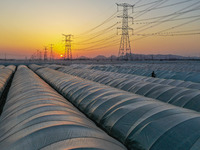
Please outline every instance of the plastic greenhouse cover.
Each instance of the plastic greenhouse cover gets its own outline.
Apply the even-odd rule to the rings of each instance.
[[[199,76],[199,73],[195,72],[187,73],[189,72],[180,72],[182,73],[178,72],[168,71],[159,70],[157,71],[156,69],[156,74],[158,78],[173,79],[177,79],[177,75],[179,78],[179,80],[190,81],[198,83],[200,83],[200,78],[196,76]],[[143,70],[136,68],[114,68],[116,69],[112,72],[124,73],[135,74],[137,75],[150,76],[150,75],[153,70],[144,70],[143,68]],[[95,66],[97,67],[91,67],[91,69],[93,69],[105,71],[111,71],[111,69],[108,69],[109,67],[104,66],[104,69],[99,68],[101,67]]]
[[[9,80],[15,69],[15,66],[11,66],[7,67],[2,66],[2,68],[0,70],[0,98],[2,94],[7,84],[7,83]],[[1,104],[1,99],[0,102]],[[9,69],[10,68],[12,69]]]
[[[170,79],[166,79],[154,78],[142,76],[128,74],[118,73],[112,73],[107,72],[110,75],[114,74],[116,76],[120,76],[121,78],[125,78],[132,79],[137,78],[137,80],[142,80],[150,82],[156,82],[161,84],[165,84],[166,86],[166,84],[170,85],[175,86],[173,83],[174,82],[176,82],[177,85],[176,86],[179,87],[184,87],[189,88],[189,85],[191,88],[200,89],[200,84],[198,83],[191,82],[189,81],[185,81]],[[68,67],[62,67],[64,68],[60,68],[59,70],[64,72],[69,73],[73,72],[72,68]],[[84,71],[89,72],[89,68],[88,70],[84,69],[85,70],[81,69],[78,70],[83,72]],[[70,72],[66,72],[67,70],[66,68],[70,69]],[[100,74],[104,73],[106,72],[100,72],[102,73]],[[191,85],[195,85],[194,86],[190,86]]]
[[[100,126],[108,133],[126,145],[130,149],[147,149],[156,150],[160,149],[165,150],[189,149],[198,150],[195,145],[199,145],[199,140],[200,134],[199,130],[200,120],[200,114],[194,111],[178,107],[148,98],[126,92],[113,88],[104,85],[100,85],[96,83],[75,77],[76,81],[84,82],[91,85],[83,88],[82,90],[77,90],[80,92],[73,92],[66,90],[65,97],[84,112],[88,116]],[[44,79],[49,83],[51,82],[52,85],[57,84],[52,82],[48,75],[51,74],[55,77],[61,78],[58,74],[63,74],[55,70],[49,69],[41,69],[36,72],[40,75],[46,74]],[[98,90],[102,93],[96,97],[91,93],[96,93],[97,89],[96,88],[103,89],[108,89],[104,91]],[[70,83],[75,86],[69,90],[75,90],[81,85]],[[73,76],[65,74],[66,75],[62,77],[66,80],[69,78],[73,78]],[[96,90],[92,89],[91,86],[95,86]],[[89,95],[83,98],[84,94]],[[60,87],[56,87],[57,91]],[[69,91],[71,94],[69,95]]]
[[[176,87],[168,85],[162,85],[167,83],[169,83],[168,84],[173,82],[173,84],[178,83],[183,84],[184,81],[166,80],[162,80],[163,84],[159,84],[148,82],[141,81],[136,79],[133,79],[121,78],[114,74],[117,74],[115,73],[111,73],[106,76],[105,76],[104,72],[97,71],[99,75],[96,75],[96,72],[91,73],[90,71],[84,69],[84,70],[79,69],[73,70],[69,67],[64,67],[64,72],[68,72],[67,68],[71,69],[70,70],[69,74],[71,74],[82,77],[84,78],[83,73],[88,75],[87,78],[91,80],[96,81],[96,77],[97,78],[103,74],[101,80],[98,80],[99,83],[104,84],[124,90],[129,91],[133,93],[156,99],[165,102],[173,104],[178,106],[187,108],[198,111],[200,110],[200,105],[196,105],[198,102],[197,97],[196,100],[193,99],[194,95],[200,95],[200,91],[199,90],[183,88],[184,87]],[[195,93],[195,94],[188,96],[188,91],[189,89],[191,93]],[[187,105],[183,105],[183,103],[187,103]],[[173,98],[176,97],[176,100]],[[155,78],[151,78],[149,79],[153,79]],[[60,67],[59,72],[61,68]]]
[[[106,134],[84,115],[70,103],[49,86],[35,74],[30,70],[24,66],[20,66],[17,71],[14,77],[2,115],[0,118],[0,144],[1,150],[13,149],[18,150],[24,150],[31,149],[29,150],[44,149],[90,149],[109,150],[114,148],[118,150],[126,149],[122,144],[117,141]],[[56,148],[56,146],[60,146]]]

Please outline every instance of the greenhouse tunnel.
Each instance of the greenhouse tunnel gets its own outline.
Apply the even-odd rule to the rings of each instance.
[[[151,76],[152,71],[155,71],[158,78],[169,79],[176,79],[186,81],[192,81],[190,82],[200,83],[200,76],[199,72],[192,72],[194,71],[188,72],[181,71],[179,72],[167,70],[159,70],[161,69],[155,70],[149,69],[145,67],[143,69],[136,67],[112,66],[102,66],[98,65],[100,66],[91,66],[90,69],[100,70],[103,71],[116,72],[121,73],[132,74],[144,76]]]
[[[2,65],[0,65],[0,115],[1,115],[6,99],[9,88],[13,77],[13,75],[15,71],[16,67],[12,65],[6,66],[6,67]]]
[[[0,150],[36,150],[40,149],[47,150],[62,150],[66,149],[75,150],[79,149],[90,150],[94,149],[97,150],[109,150],[113,149],[120,150],[124,150],[127,148],[125,146],[107,134],[105,132],[95,125],[95,123],[89,119],[82,113],[76,108],[67,100],[53,89],[45,82],[33,72],[25,66],[19,66],[14,76],[1,117],[0,118]]]
[[[129,79],[134,79],[140,81],[155,83],[167,85],[178,87],[183,87],[191,89],[196,89],[200,90],[200,83],[196,83],[188,81],[185,81],[173,79],[167,79],[155,78],[143,76],[130,74],[120,73],[115,72],[103,71],[93,69],[89,69],[87,68],[92,68],[86,65],[84,66],[79,66],[73,65],[69,66],[55,65],[45,65],[45,67],[48,67],[57,70],[65,72],[65,71],[69,71],[82,70],[82,71],[84,70],[89,72],[92,73],[96,72],[97,74],[100,73],[104,75],[115,75],[116,77]]]
[[[137,79],[129,79],[121,77],[122,76],[119,77],[117,73],[108,73],[101,71],[97,71],[86,69],[74,69],[70,67],[62,67],[60,66],[57,70],[65,73],[80,77],[85,79],[94,81],[103,84],[130,92],[136,94],[151,98],[158,100],[175,105],[177,106],[186,108],[197,111],[199,112],[200,110],[200,90],[194,89],[187,88],[183,87],[177,87],[169,85],[161,84],[138,80]],[[57,69],[53,65],[52,68]],[[51,68],[51,66],[48,67]]]
[[[73,104],[83,112],[110,135],[119,140],[131,150],[170,150],[199,150],[200,144],[200,132],[199,128],[200,124],[200,116],[199,112],[179,107],[139,95],[128,92],[91,81],[87,80],[67,74],[48,68],[35,65],[28,66]]]

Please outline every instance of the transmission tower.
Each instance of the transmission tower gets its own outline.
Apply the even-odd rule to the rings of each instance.
[[[128,10],[131,6],[133,12],[133,9],[134,5],[132,5],[125,3],[121,3],[123,4],[117,4],[117,8],[119,12],[118,6],[119,7],[123,7],[123,15],[117,17],[122,18],[122,27],[118,27],[117,29],[121,29],[122,31],[120,44],[118,56],[119,58],[128,60],[130,58],[131,54],[131,48],[129,36],[129,30],[132,30],[133,33],[133,28],[130,28],[128,24],[129,20],[129,18],[131,18],[133,23],[133,17],[130,17],[128,14]]]
[[[44,50],[44,60],[45,60],[49,59],[47,57],[47,47],[45,47]]]
[[[63,34],[64,37],[65,35],[65,50],[64,59],[71,60],[72,60],[72,55],[71,44],[72,40],[71,39],[73,35],[70,34],[68,35]]]
[[[53,52],[53,44],[50,44],[51,48],[50,46],[51,50],[50,55],[50,60],[53,60],[54,59]]]
[[[42,52],[40,50],[39,55],[39,60],[42,60]]]
[[[36,59],[39,60],[40,60],[40,50],[37,50],[36,55]]]

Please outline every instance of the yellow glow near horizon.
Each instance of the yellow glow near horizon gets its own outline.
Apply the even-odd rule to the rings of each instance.
[[[0,2],[0,50],[1,54],[5,53],[18,54],[25,56],[30,56],[36,52],[36,50],[44,51],[44,46],[48,46],[48,54],[50,54],[50,44],[54,44],[53,50],[56,58],[60,58],[60,54],[64,54],[65,48],[64,38],[62,34],[74,34],[72,45],[73,59],[81,56],[92,57],[99,55],[109,56],[118,54],[120,39],[120,30],[118,35],[116,35],[117,31],[117,27],[121,27],[120,23],[114,26],[112,30],[106,31],[100,36],[95,37],[104,30],[120,21],[116,13],[116,17],[113,20],[89,33],[83,33],[89,30],[100,24],[117,10],[115,3],[121,0],[104,0],[98,1],[84,0],[56,0],[28,0],[4,0]],[[199,39],[199,35],[189,36],[171,37],[153,36],[140,40],[134,41],[142,36],[132,35],[134,36],[130,36],[132,51],[133,53],[148,54],[175,54],[191,56],[192,55],[199,55],[200,48]],[[176,25],[186,22],[184,21],[169,22],[141,32],[140,34],[147,33],[152,33],[163,30],[172,26],[172,25]],[[143,18],[150,18],[156,16],[168,14],[179,8],[172,8],[175,10],[169,9],[164,10],[163,12],[159,10],[159,15],[155,12],[149,13]],[[173,31],[198,29],[200,25],[200,22],[194,22],[196,23],[187,25],[177,30],[171,30]],[[140,27],[145,26],[142,24],[129,25],[134,28],[136,33]],[[129,3],[133,3],[133,0],[125,0]],[[136,12],[141,10],[139,8]]]

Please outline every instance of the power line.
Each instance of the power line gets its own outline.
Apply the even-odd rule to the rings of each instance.
[[[93,28],[87,31],[86,31],[78,36],[76,37],[79,37],[87,34],[97,29],[107,23],[114,19],[116,16],[117,12],[115,12],[115,13],[111,15],[111,16],[101,23]]]
[[[175,2],[171,4],[164,4],[170,0],[158,0],[144,4],[138,5],[138,4],[142,2],[142,0],[138,0],[135,4],[137,6],[133,7],[137,9],[148,6],[148,7],[140,11],[137,11],[131,14],[136,14],[134,18],[138,18],[139,19],[135,20],[135,24],[144,24],[144,26],[139,26],[139,27],[135,29],[135,36],[144,36],[141,39],[151,36],[180,36],[199,35],[199,33],[196,29],[196,31],[183,30],[182,32],[175,31],[177,32],[166,32],[166,31],[179,28],[180,27],[193,22],[196,22],[190,19],[198,19],[200,15],[195,15],[191,16],[181,17],[180,16],[187,14],[191,12],[194,12],[199,10],[198,2],[193,3],[193,4],[183,8],[175,12],[171,13],[167,15],[163,15],[149,18],[141,19],[141,16],[150,12],[150,11],[157,10],[170,7],[177,6],[182,4],[186,4],[195,0],[186,0],[179,2]],[[88,51],[99,50],[120,44],[120,48],[121,47],[126,47],[121,43],[131,43],[128,37],[128,42],[123,42],[125,41],[121,36],[121,41],[119,44],[119,39],[115,35],[113,32],[115,28],[119,22],[111,25],[110,24],[113,19],[118,15],[118,12],[116,12],[110,16],[101,23],[100,24],[77,36],[78,37],[74,38],[79,40],[72,44],[78,45],[76,46],[81,46],[80,49],[75,49],[77,50]],[[153,28],[158,29],[154,27],[156,27],[162,24],[172,21],[178,21],[181,20],[191,20],[190,22],[177,25],[163,30],[157,31],[156,31],[153,33],[141,33],[149,29]],[[70,54],[69,53],[69,57],[66,55],[68,55],[66,43],[65,46],[65,59],[70,58]],[[122,35],[123,37],[123,30],[128,29],[132,30],[132,29],[129,25],[128,28],[122,26],[122,27],[117,29],[122,29]],[[124,54],[127,54],[127,48],[125,48],[124,49]],[[127,18],[133,18],[129,16],[128,17],[124,20],[128,20]],[[126,46],[129,47],[130,44],[126,44],[128,45]],[[134,40],[139,40],[139,38],[138,38]],[[108,22],[109,24],[110,26],[108,26]],[[123,25],[123,20],[122,23]],[[107,26],[109,27],[104,27]],[[131,47],[130,50],[131,52]]]
[[[86,45],[98,43],[110,40],[113,40],[114,37],[116,37],[116,34],[111,34],[113,35],[106,37],[108,38],[105,38],[91,42],[85,43],[73,43],[76,45]]]
[[[186,36],[195,35],[199,35],[200,33],[200,32],[196,33],[197,32],[193,33],[176,33],[170,32],[172,33],[158,33],[144,34],[134,34],[137,36]]]
[[[168,1],[170,0],[161,0],[161,1],[145,9],[144,12],[138,13],[137,16],[136,14],[134,18],[136,19],[136,18],[140,17],[145,14],[153,10],[159,6],[167,2]]]
[[[167,21],[161,21],[159,22],[164,22],[173,21],[184,20],[194,18],[198,18],[200,15],[194,15],[196,16],[183,17],[181,18],[171,19]],[[158,23],[158,21],[145,22],[141,22],[137,21],[139,23],[133,23],[136,24],[151,24]]]
[[[110,40],[105,40],[99,43],[97,43],[91,46],[83,48],[81,49],[85,49],[98,48],[99,46],[103,46],[111,44],[111,42],[109,41],[115,42],[119,42],[119,39],[113,40],[118,37],[115,36],[117,35],[113,36],[113,38],[108,39]],[[79,48],[79,50],[80,50],[80,49]]]
[[[104,46],[99,46],[101,47],[97,46],[99,47],[88,49],[90,48],[80,49],[75,49],[78,51],[95,51],[106,48],[113,46],[115,46],[119,44],[119,43],[118,39],[116,44],[116,41],[114,41],[110,43],[105,44]]]
[[[188,0],[190,1],[186,0],[185,1],[173,3],[174,4],[170,4],[163,6],[157,7],[151,10],[156,10],[160,9],[165,8],[176,6],[181,4],[188,3],[192,1],[195,1],[193,0]],[[142,11],[137,11],[133,13],[139,13],[147,11],[145,10],[140,10]]]
[[[163,1],[164,0],[158,0],[144,4],[139,5],[134,7],[135,8],[139,8],[147,6],[153,4]]]
[[[93,40],[98,37],[103,35],[106,34],[116,28],[113,28],[119,23],[115,23],[114,25],[109,26],[109,27],[98,32],[91,37],[86,37],[88,38],[82,41],[79,42],[83,43]]]
[[[107,39],[112,38],[114,38],[114,36],[110,35],[112,36],[107,37],[109,38],[103,39],[105,38],[91,42],[88,42],[88,40],[86,40],[87,42],[80,43],[80,44],[78,43],[77,45],[83,45],[94,44],[94,45],[83,49],[87,49],[94,50],[90,48],[98,48],[96,49],[100,48],[96,46],[98,46],[98,43],[101,44],[102,47],[107,47],[106,44],[109,44],[109,40],[108,42]],[[162,21],[158,21],[150,22],[151,23],[160,23],[164,22],[163,23],[168,21],[172,21],[184,19],[189,19],[189,17],[184,17],[186,18],[171,19],[166,20]],[[94,38],[98,37],[103,34],[105,34],[105,32],[103,32],[103,30],[99,32],[100,34],[101,35],[96,35],[89,39],[89,40],[93,40]],[[141,35],[145,36],[154,35],[152,34],[135,34],[138,36],[143,36]],[[182,14],[190,12],[191,10],[188,11],[179,13],[179,14]],[[169,16],[174,16],[175,14],[177,15],[178,13],[172,13],[174,14]],[[192,19],[194,17],[194,18],[199,16],[193,16],[192,15]],[[169,15],[165,16],[163,17],[162,15],[163,19],[164,17],[168,17]],[[117,43],[115,40],[113,43]],[[164,2],[163,0],[161,1],[158,2]],[[103,41],[105,40],[106,42]],[[185,0],[184,2],[186,2]],[[178,4],[177,2],[176,4]],[[169,6],[168,4],[167,6]],[[187,8],[189,8],[188,6]]]
[[[138,0],[134,5],[134,6],[140,3],[142,0]]]
[[[183,13],[180,12],[191,7],[195,6],[199,3],[200,3],[200,2],[199,2],[195,3],[182,9],[177,11],[171,14],[174,14],[174,17],[173,15],[169,15],[172,16],[172,17],[163,21],[162,20],[166,18],[164,17],[157,20],[157,24],[156,24],[152,26],[145,25],[141,27],[137,28],[136,29],[136,30],[141,29],[135,33],[139,33],[148,29],[151,28],[155,27],[165,22],[167,22],[172,19],[176,18],[182,15],[194,10],[200,6],[198,6],[196,7],[191,9],[191,10],[186,11]],[[142,30],[143,27],[147,27],[143,29]]]
[[[200,18],[196,19],[194,19],[194,20],[183,23],[169,28],[153,33],[155,34],[153,35],[157,34],[168,31],[169,30],[175,29],[185,25],[189,24],[193,22],[195,22],[199,20],[200,20]],[[152,35],[147,35],[147,36],[140,38],[134,39],[134,41],[137,41],[148,37]]]

